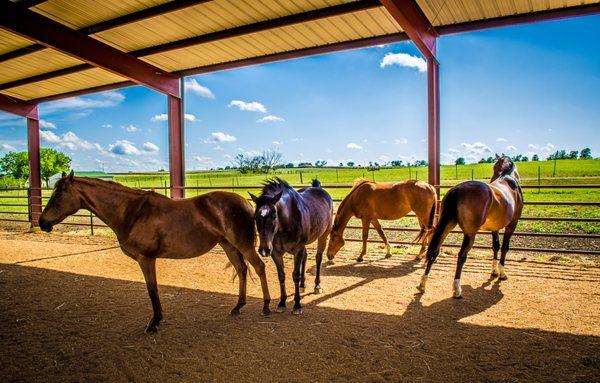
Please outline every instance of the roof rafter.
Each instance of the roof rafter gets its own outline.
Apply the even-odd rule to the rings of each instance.
[[[0,110],[6,112],[20,116],[28,118],[37,119],[38,115],[37,102],[25,101],[17,98],[4,95],[0,93]]]
[[[130,52],[127,54],[137,57],[142,57],[163,52],[226,39],[252,33],[264,31],[296,24],[308,21],[316,20],[360,11],[370,9],[381,6],[380,0],[362,0],[354,2],[341,4],[300,13],[269,20],[267,20],[232,28],[167,43]],[[69,74],[75,73],[94,67],[86,63],[78,65],[0,84],[0,90],[8,89]]]
[[[208,2],[214,0],[179,0],[165,3],[152,7],[144,9],[108,20],[103,21],[96,24],[79,29],[78,31],[87,35],[93,34],[128,24],[138,22],[150,18],[196,5]],[[45,45],[37,44],[27,46],[0,55],[0,63],[12,59],[36,52],[46,48]],[[38,4],[43,1],[37,1]],[[17,4],[21,5],[22,1]]]
[[[424,56],[428,59],[435,59],[435,40],[439,36],[415,0],[381,0],[383,5],[407,34]]]
[[[113,73],[154,89],[160,92],[179,97],[179,82],[177,77],[159,68],[153,66],[121,51],[45,17],[11,2],[5,0],[0,2],[0,26],[12,32],[86,62],[90,65],[104,69]]]

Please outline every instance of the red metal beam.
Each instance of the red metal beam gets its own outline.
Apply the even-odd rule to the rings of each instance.
[[[519,25],[540,22],[558,20],[569,18],[593,15],[600,14],[600,4],[587,4],[578,6],[520,14],[467,22],[437,27],[436,30],[441,35],[448,35],[502,27]]]
[[[218,41],[234,37],[282,27],[296,24],[308,21],[316,20],[374,8],[380,6],[379,0],[361,0],[350,3],[345,3],[273,19],[240,26],[214,32],[198,36],[187,38],[129,52],[129,55],[136,57],[142,57],[201,44]],[[93,67],[93,65],[87,64],[78,65],[0,84],[0,90],[8,89],[69,74],[76,73]]]
[[[29,170],[29,215],[31,227],[37,227],[42,210],[41,182],[40,163],[40,145],[39,122],[37,118],[37,108],[36,106],[35,115],[36,113],[36,118],[27,118],[28,148]]]
[[[0,94],[0,110],[23,117],[37,119],[38,115],[37,102],[30,102],[19,99],[2,94]]]
[[[183,128],[184,122],[183,99],[169,95],[168,98],[168,126],[169,148],[169,164],[170,176],[171,198],[176,199],[184,198],[185,175],[184,152],[184,133]],[[183,98],[183,78],[181,86]]]
[[[78,31],[84,34],[89,35],[118,27],[124,25],[141,21],[153,17],[165,14],[203,3],[214,0],[178,0],[165,3],[111,19],[100,22],[96,24],[79,29]],[[26,55],[47,48],[43,45],[39,44],[34,44],[19,49],[2,54],[0,54],[0,63],[12,59]],[[18,3],[20,6],[23,2]],[[35,2],[40,4],[40,1]]]
[[[119,50],[71,29],[59,23],[28,10],[9,1],[1,1],[0,6],[0,26],[24,37],[35,41],[43,45],[60,51],[94,66],[99,67],[135,82],[149,87],[163,93],[178,97],[179,93],[179,82],[176,76],[135,58]]]
[[[428,169],[429,171],[428,180],[431,185],[440,185],[440,113],[439,90],[439,66],[438,62],[432,59],[427,59],[427,79],[428,115]],[[439,197],[439,189],[436,190]],[[435,52],[435,44],[434,49]]]
[[[382,0],[381,2],[391,15],[395,19],[421,52],[427,59],[435,59],[435,40],[438,35],[433,27],[418,5],[415,0]]]

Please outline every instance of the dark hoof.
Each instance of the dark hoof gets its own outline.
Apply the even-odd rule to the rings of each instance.
[[[322,294],[323,292],[323,291],[322,287],[318,286],[316,288],[315,286],[314,293],[317,294]]]
[[[392,256],[392,254],[391,253],[387,253],[385,256],[385,258],[391,258]]]
[[[240,309],[238,308],[233,308],[229,313],[230,316],[239,316],[240,314]]]
[[[491,272],[491,277],[492,277],[494,278],[499,276],[500,275],[496,272]]]
[[[424,293],[425,291],[425,287],[421,285],[419,285],[416,287],[417,289],[420,293]]]
[[[266,307],[262,309],[262,315],[265,316],[269,316],[271,314],[271,310],[268,308]]]
[[[363,262],[363,260],[364,260],[362,256],[356,259],[358,260],[355,261],[359,262]]]
[[[276,310],[278,313],[282,313],[286,311],[286,307],[284,304],[283,306],[279,305],[280,306],[277,306]]]
[[[501,276],[498,278],[500,281],[504,281],[508,279],[509,278],[505,275]]]
[[[453,298],[458,300],[463,299],[462,295],[458,296],[453,296]]]
[[[299,291],[300,293],[304,293],[306,289],[305,290],[305,286],[301,286],[300,288],[299,286]]]
[[[158,330],[157,325],[154,324],[150,324],[146,327],[145,332],[146,334],[150,334],[157,333]]]
[[[302,315],[303,313],[303,311],[301,307],[299,308],[295,308],[293,309],[292,314],[297,315]]]

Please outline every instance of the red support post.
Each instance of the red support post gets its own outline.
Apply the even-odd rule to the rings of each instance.
[[[180,92],[182,96],[178,98],[168,94],[168,125],[169,147],[170,192],[173,199],[179,199],[184,198],[185,194],[183,188],[185,184],[184,143],[184,123],[183,119],[184,115],[183,106],[183,78],[180,83]]]
[[[427,94],[428,100],[428,152],[429,174],[429,183],[432,185],[440,185],[440,116],[439,93],[439,63],[433,58],[427,60],[427,84],[428,90]],[[432,50],[435,54],[435,43]],[[439,188],[438,193],[439,196]]]
[[[28,150],[29,164],[29,215],[31,227],[37,227],[42,210],[41,176],[40,169],[40,139],[39,128],[38,109],[36,105],[35,109],[35,113],[31,113],[27,118]]]

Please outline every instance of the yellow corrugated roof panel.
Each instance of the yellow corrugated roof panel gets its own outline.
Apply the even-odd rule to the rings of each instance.
[[[5,62],[0,65],[0,83],[4,83],[60,69],[82,64],[83,62],[72,57],[51,49],[43,49]]]
[[[5,90],[2,93],[15,97],[27,100],[73,91],[125,81],[126,79],[99,68],[93,68],[87,70],[42,81]]]
[[[0,54],[7,53],[26,46],[31,45],[31,41],[20,36],[4,30],[0,28]]]

